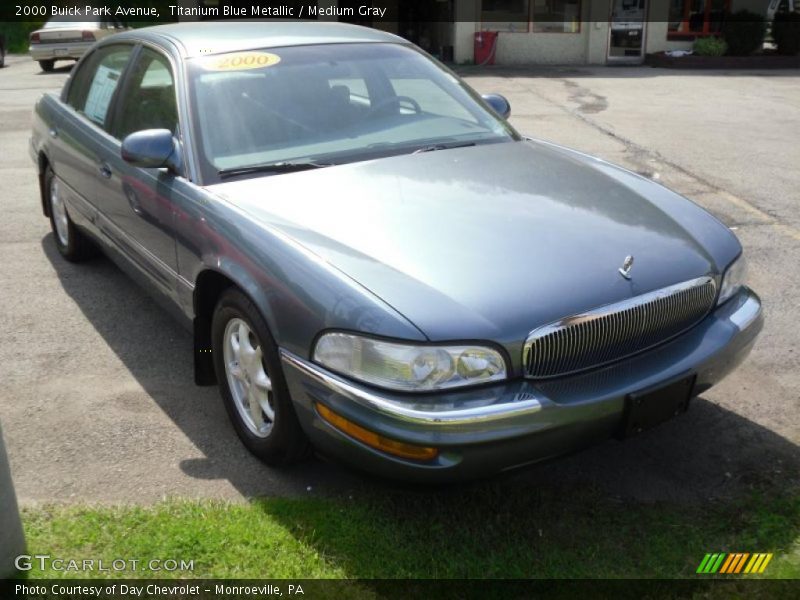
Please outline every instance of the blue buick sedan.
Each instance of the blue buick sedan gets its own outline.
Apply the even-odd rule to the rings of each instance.
[[[747,356],[763,324],[760,299],[746,284],[742,247],[732,232],[698,206],[654,182],[606,162],[554,144],[523,137],[508,124],[509,104],[501,95],[479,96],[454,74],[408,42],[384,32],[336,23],[228,23],[166,25],[122,33],[101,40],[80,60],[60,95],[46,94],[36,104],[30,151],[38,171],[43,213],[51,220],[53,243],[67,261],[82,261],[102,250],[145,287],[193,331],[195,383],[218,386],[235,430],[249,451],[273,466],[298,461],[313,447],[371,471],[400,478],[433,481],[472,478],[543,460],[613,436],[632,436],[687,410],[691,399],[721,380]]]

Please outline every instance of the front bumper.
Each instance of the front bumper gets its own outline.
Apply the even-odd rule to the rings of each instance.
[[[29,52],[34,61],[48,60],[71,59],[77,59],[81,57],[93,46],[94,42],[69,42],[65,43],[51,42],[46,43],[34,44],[29,45]]]
[[[284,372],[301,425],[317,449],[378,474],[410,480],[439,481],[475,478],[564,454],[613,436],[621,428],[626,395],[691,374],[696,375],[694,395],[703,393],[733,370],[749,353],[763,324],[761,301],[750,289],[744,289],[688,332],[659,347],[601,369],[553,380],[512,380],[503,384],[453,392],[411,396],[384,391],[350,381],[282,349]],[[323,404],[350,421],[390,439],[441,449],[438,457],[427,463],[397,458],[374,449],[342,433],[320,417],[314,403]]]

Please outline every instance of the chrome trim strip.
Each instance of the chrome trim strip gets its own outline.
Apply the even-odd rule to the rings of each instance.
[[[177,282],[185,287],[189,292],[193,292],[195,288],[195,284],[187,279],[182,275],[177,275]]]
[[[153,276],[169,290],[180,276],[175,270],[111,220],[103,211],[97,209],[98,228],[130,261],[137,264],[149,275]],[[137,260],[137,256],[142,259]]]
[[[59,176],[55,175],[59,183],[65,187],[69,192],[65,199],[68,206],[72,206],[85,218],[92,223],[95,223],[97,215],[97,208],[87,200],[76,190],[63,179]]]
[[[362,389],[331,373],[281,348],[280,352],[283,361],[333,392],[352,400],[365,407],[391,417],[422,425],[437,426],[453,426],[514,418],[538,412],[543,405],[535,398],[529,398],[516,402],[498,404],[460,410],[445,410],[437,411],[414,409],[384,398],[374,392]]]
[[[711,276],[703,276],[584,312],[566,317],[538,328],[529,333],[523,347],[523,367],[526,378],[543,379],[567,375],[587,370],[617,361],[654,347],[684,332],[697,323],[713,309],[716,296],[716,282]],[[691,325],[672,335],[645,346],[615,357],[610,349],[628,338],[635,320],[640,326],[644,321],[643,307],[656,303],[661,305],[659,326],[653,331],[657,331],[665,325],[665,316],[676,312],[685,317],[689,307],[679,305],[677,295],[689,291],[695,295],[694,300],[698,302],[702,299],[702,288],[710,285],[713,296],[710,300],[706,312]],[[565,352],[565,347],[585,349],[587,339],[600,350],[599,359],[588,366],[580,366],[579,358],[574,352],[570,361],[570,352]],[[533,374],[533,366],[540,360],[555,366],[553,374]],[[549,335],[566,338],[555,344],[546,344],[544,349],[533,343]],[[626,311],[630,312],[630,318],[625,319],[621,315]],[[613,321],[612,327],[608,327],[608,318]],[[559,355],[551,355],[556,350]]]

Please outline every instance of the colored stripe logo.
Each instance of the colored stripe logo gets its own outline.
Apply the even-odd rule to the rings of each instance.
[[[702,574],[759,574],[764,572],[767,566],[773,557],[773,553],[707,553],[698,567],[695,573]]]

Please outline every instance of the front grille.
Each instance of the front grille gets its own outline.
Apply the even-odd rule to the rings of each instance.
[[[523,352],[523,362],[527,378],[554,377],[585,370],[613,362],[665,342],[695,325],[710,312],[716,296],[716,285],[711,277],[702,277],[566,318],[533,331],[526,340]]]

